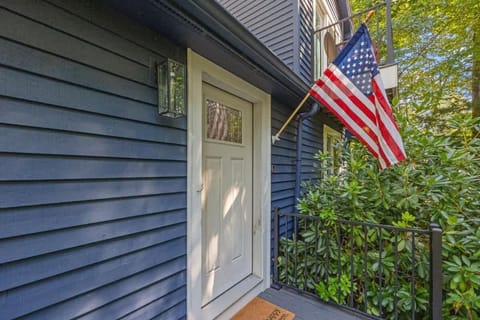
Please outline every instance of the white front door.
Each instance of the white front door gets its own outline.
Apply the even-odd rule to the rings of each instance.
[[[252,274],[252,219],[253,215],[252,190],[252,160],[253,145],[252,122],[252,103],[210,85],[203,83],[203,155],[202,159],[203,175],[202,210],[202,306],[206,305]]]

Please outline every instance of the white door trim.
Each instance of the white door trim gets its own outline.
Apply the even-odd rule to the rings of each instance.
[[[188,319],[194,320],[199,319],[206,320],[216,317],[228,319],[247,302],[270,285],[270,271],[271,181],[270,177],[271,159],[271,110],[270,95],[257,88],[189,49],[187,54],[188,72],[188,136],[187,179],[188,183],[187,194],[187,307]],[[201,217],[202,163],[202,82],[206,82],[242,98],[253,104],[253,252],[253,275],[240,285],[233,288],[227,294],[225,299],[217,298],[214,304],[201,308],[202,285],[201,281],[202,251]],[[233,305],[226,301],[233,296],[237,300]]]

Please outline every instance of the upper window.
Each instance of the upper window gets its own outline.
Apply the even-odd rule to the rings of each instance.
[[[328,66],[334,59],[338,52],[337,44],[341,41],[340,36],[340,25],[337,25],[324,29],[333,23],[332,13],[326,9],[322,1],[316,1],[315,12],[315,17],[314,48],[313,46],[314,54],[314,80],[320,77]]]
[[[325,52],[326,59],[327,65],[326,67],[334,60],[337,54],[337,47],[333,36],[331,32],[326,32],[326,33],[323,39],[323,49]]]
[[[331,165],[329,169],[329,173],[332,174],[336,173],[340,167],[340,155],[339,150],[334,146],[342,140],[342,135],[341,133],[326,125],[323,125],[323,151],[327,153],[331,156],[332,161]]]

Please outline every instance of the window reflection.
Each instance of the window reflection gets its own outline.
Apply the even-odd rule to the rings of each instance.
[[[206,134],[208,139],[218,140],[235,143],[242,143],[242,112],[233,108],[224,105],[214,100],[206,99],[207,113],[207,126]]]

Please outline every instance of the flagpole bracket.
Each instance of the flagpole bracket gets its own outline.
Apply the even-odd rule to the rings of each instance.
[[[302,100],[297,106],[290,116],[285,122],[279,130],[276,135],[272,136],[272,144],[275,144],[276,141],[280,140],[279,136],[281,135],[287,126],[294,117],[298,112],[303,105],[307,100],[309,98],[310,94],[308,91],[307,93]]]
[[[272,145],[273,145],[278,141],[281,139],[276,135],[272,135]]]

